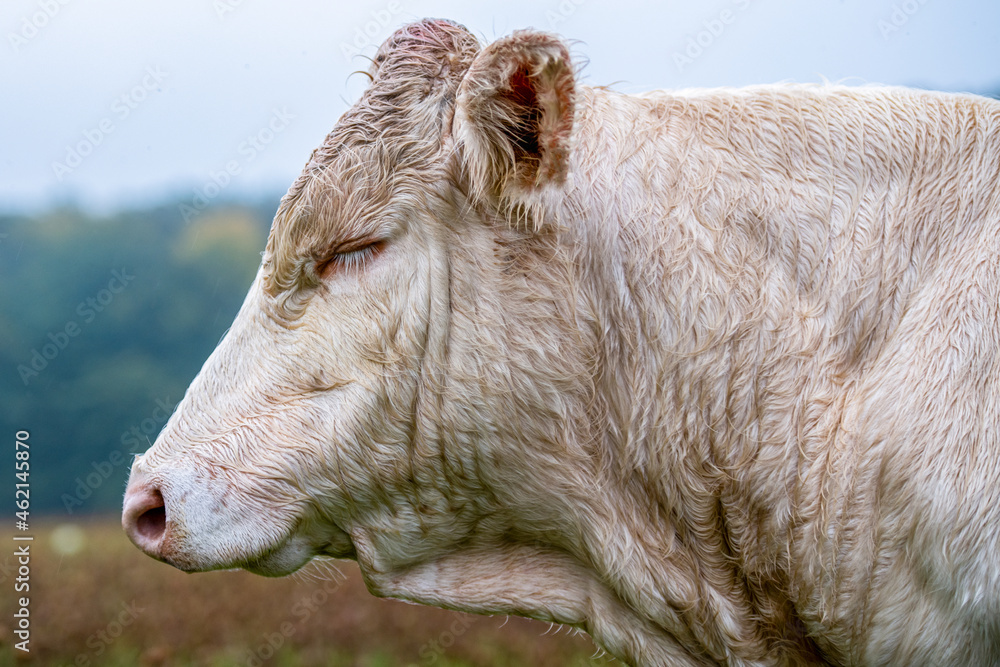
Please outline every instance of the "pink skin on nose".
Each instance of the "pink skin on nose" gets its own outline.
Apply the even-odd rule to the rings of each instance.
[[[124,499],[122,525],[129,538],[137,547],[150,556],[162,560],[162,551],[166,530],[166,512],[163,497],[158,487],[147,482],[142,475],[133,474],[129,482]]]

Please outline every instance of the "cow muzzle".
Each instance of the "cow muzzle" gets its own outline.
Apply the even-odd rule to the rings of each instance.
[[[130,540],[147,555],[187,572],[240,568],[269,576],[280,576],[293,572],[320,553],[329,539],[306,530],[303,504],[280,494],[276,487],[251,486],[260,480],[247,477],[231,480],[203,462],[199,465],[194,457],[186,457],[185,462],[148,469],[141,458],[134,464],[123,502],[122,525]],[[261,503],[259,498],[267,498],[271,503]]]

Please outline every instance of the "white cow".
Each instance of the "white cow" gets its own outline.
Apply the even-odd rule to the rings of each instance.
[[[259,273],[238,316],[152,448],[135,461],[125,501],[123,525],[143,552],[187,571],[240,567],[269,576],[290,573],[317,555],[356,559],[372,593],[474,612],[519,614],[583,628],[611,653],[635,665],[1000,665],[1000,101],[903,89],[781,86],[629,96],[577,84],[565,44],[546,33],[519,31],[482,49],[468,30],[446,21],[422,21],[400,29],[379,49],[368,90],[338,123],[281,203]]]

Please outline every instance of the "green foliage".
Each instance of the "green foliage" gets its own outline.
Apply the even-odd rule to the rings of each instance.
[[[259,205],[219,205],[185,223],[176,205],[122,213],[99,220],[72,209],[56,210],[36,218],[0,217],[0,365],[0,398],[4,407],[4,436],[10,441],[18,429],[31,431],[31,510],[74,514],[118,510],[132,453],[144,451],[163,425],[167,415],[233,320],[256,272],[278,195]],[[3,457],[0,468],[13,477],[12,457]]]

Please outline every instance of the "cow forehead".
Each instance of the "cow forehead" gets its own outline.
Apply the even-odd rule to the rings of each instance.
[[[445,20],[431,19],[404,26],[390,36],[375,55],[370,73],[372,82],[355,105],[343,115],[322,145],[313,152],[306,166],[283,200],[274,221],[265,254],[265,291],[274,294],[294,288],[305,261],[323,254],[327,248],[357,231],[365,216],[373,215],[389,204],[394,193],[416,183],[425,183],[438,157],[445,118],[444,108],[454,100],[459,83],[479,51],[479,42],[465,27]]]
[[[268,293],[274,294],[295,288],[304,262],[326,259],[339,246],[371,235],[386,217],[400,214],[400,209],[422,199],[422,192],[439,182],[446,167],[440,158],[440,142],[417,137],[401,139],[381,137],[376,140],[342,146],[322,162],[311,162],[283,200],[273,222],[264,257],[264,286]]]
[[[384,207],[389,197],[391,183],[384,177],[386,152],[370,144],[346,147],[320,162],[312,161],[283,199],[273,221],[265,252],[265,289],[272,294],[294,288],[302,262],[319,259],[341,240],[346,240],[357,235],[364,220]]]
[[[427,20],[398,29],[379,49],[371,68],[372,83],[355,105],[343,115],[322,145],[313,152],[306,166],[283,200],[274,221],[265,253],[264,288],[271,295],[295,289],[306,262],[319,258],[340,240],[349,240],[363,228],[366,219],[389,207],[395,194],[429,183],[429,175],[441,169],[440,148],[447,115],[444,109],[453,102],[459,83],[480,49],[477,39],[463,27],[447,21]]]

